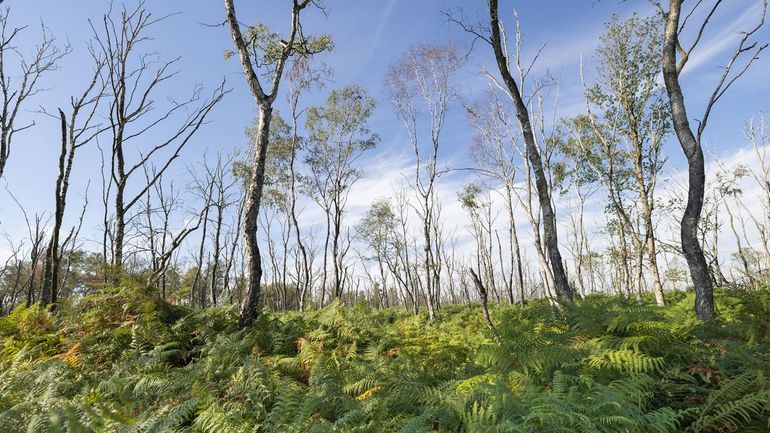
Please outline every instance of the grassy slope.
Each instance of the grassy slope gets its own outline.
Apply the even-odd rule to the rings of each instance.
[[[235,309],[218,307],[199,312],[162,304],[140,291],[124,289],[62,307],[56,317],[35,309],[17,309],[10,317],[0,318],[0,431],[105,432],[121,431],[256,432],[376,432],[405,431],[478,432],[770,432],[770,292],[720,291],[717,297],[721,326],[698,323],[691,312],[692,296],[672,292],[668,308],[642,307],[617,298],[595,297],[559,313],[543,302],[533,302],[524,308],[500,306],[491,311],[505,344],[496,347],[477,307],[445,307],[434,324],[399,309],[378,310],[333,305],[316,312],[264,314],[250,332],[237,332]]]

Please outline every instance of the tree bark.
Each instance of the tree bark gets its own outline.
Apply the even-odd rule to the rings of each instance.
[[[481,301],[481,305],[485,320],[495,340],[499,344],[503,343],[496,328],[490,316],[488,308],[488,295],[486,289],[474,270],[471,268],[469,272],[478,291],[480,296]]]
[[[663,76],[670,103],[670,107],[675,131],[688,162],[688,188],[687,203],[681,222],[681,239],[682,249],[689,268],[695,292],[695,312],[699,320],[712,320],[716,317],[713,295],[713,287],[702,248],[698,240],[698,225],[704,201],[705,173],[703,152],[690,127],[682,91],[679,81],[679,74],[677,62],[677,47],[679,43],[679,25],[682,0],[670,0],[670,7],[666,18],[663,51]]]
[[[564,268],[558,242],[556,223],[547,181],[544,171],[542,159],[536,145],[528,110],[522,98],[519,88],[508,67],[508,60],[504,51],[498,15],[498,0],[488,0],[491,22],[491,43],[493,47],[497,64],[503,79],[509,90],[516,108],[517,117],[520,123],[528,155],[534,173],[543,222],[544,235],[550,263],[552,269],[557,297],[572,302],[572,294]]]
[[[286,62],[293,52],[296,38],[300,28],[300,11],[310,4],[310,0],[304,0],[300,3],[296,0],[292,1],[292,17],[291,32],[288,39],[283,45],[272,75],[271,85],[268,94],[264,91],[251,59],[250,50],[243,36],[237,19],[233,0],[224,0],[226,19],[230,29],[232,39],[237,51],[246,81],[259,109],[259,121],[256,141],[253,148],[254,159],[244,207],[243,229],[244,237],[244,261],[247,268],[246,283],[247,293],[240,312],[239,325],[242,329],[251,326],[258,314],[262,268],[257,232],[260,207],[262,196],[270,125],[272,118],[272,105],[275,100]]]
[[[652,217],[653,207],[653,201],[650,197],[651,193],[648,193],[649,186],[645,180],[644,173],[644,167],[642,157],[642,146],[638,139],[638,134],[634,133],[634,139],[634,153],[635,175],[639,192],[640,203],[642,208],[642,216],[645,227],[645,236],[644,243],[647,250],[648,258],[648,269],[650,273],[652,281],[652,289],[656,299],[657,306],[665,306],[665,299],[659,271],[657,263],[657,250],[655,242],[655,235]],[[653,172],[653,176],[658,175]],[[652,183],[654,186],[654,179]]]
[[[47,251],[46,261],[44,270],[41,299],[42,306],[54,305],[57,301],[59,277],[60,257],[59,251],[60,235],[66,201],[66,196],[69,183],[69,177],[74,157],[74,147],[70,152],[66,151],[68,147],[67,120],[63,111],[59,110],[61,130],[61,150],[59,160],[59,171],[55,187],[55,202],[54,223]]]
[[[257,232],[259,212],[262,196],[265,173],[265,165],[268,145],[269,129],[272,118],[272,108],[270,104],[260,104],[259,109],[259,118],[258,129],[254,146],[254,160],[244,208],[243,228],[244,236],[244,260],[247,265],[247,287],[245,299],[240,313],[239,324],[241,328],[246,328],[251,326],[258,314],[262,268]]]

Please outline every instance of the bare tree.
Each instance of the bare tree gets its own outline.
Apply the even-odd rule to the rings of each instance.
[[[291,132],[288,167],[289,174],[288,183],[288,189],[289,211],[299,257],[297,257],[297,285],[299,309],[304,312],[307,297],[311,290],[311,268],[308,250],[302,237],[298,216],[297,202],[299,193],[298,189],[297,156],[303,145],[303,140],[299,133],[300,118],[307,110],[300,107],[300,98],[311,89],[323,87],[325,81],[331,78],[331,70],[325,66],[314,68],[308,61],[298,61],[293,64],[288,76],[289,93],[287,98],[290,107],[291,125]]]
[[[398,63],[391,65],[387,73],[386,84],[394,109],[407,130],[415,157],[415,174],[414,187],[417,194],[417,204],[415,208],[422,224],[424,278],[423,283],[426,295],[429,318],[433,319],[440,294],[440,267],[437,250],[440,242],[434,235],[437,225],[437,213],[436,180],[439,173],[437,165],[442,133],[451,103],[456,96],[454,85],[454,76],[462,65],[463,59],[458,49],[453,45],[423,45],[410,48]],[[429,124],[429,136],[426,144],[420,133],[419,117],[427,113]]]
[[[23,286],[27,288],[26,299],[27,308],[37,301],[36,296],[38,285],[36,285],[38,274],[42,274],[42,270],[38,269],[45,252],[45,243],[46,233],[45,228],[49,221],[44,214],[35,213],[34,218],[31,220],[29,215],[24,207],[14,195],[10,191],[6,189],[6,191],[22,213],[26,225],[28,238],[30,243],[30,247],[28,253],[29,259],[28,263],[29,267],[29,272]]]
[[[665,13],[665,27],[662,52],[663,76],[670,104],[671,114],[675,131],[688,162],[688,188],[687,203],[681,222],[681,239],[682,249],[690,271],[696,294],[695,311],[698,318],[702,320],[712,320],[716,315],[713,298],[713,288],[703,250],[698,240],[698,226],[703,206],[705,186],[705,170],[702,146],[702,137],[715,104],[750,67],[760,54],[769,45],[752,42],[752,38],[764,25],[767,8],[767,0],[763,0],[761,12],[756,26],[746,31],[740,32],[738,45],[726,64],[720,77],[706,104],[703,114],[695,131],[691,127],[680,82],[681,74],[691,55],[702,39],[705,29],[722,3],[722,0],[714,0],[696,29],[693,41],[688,45],[681,38],[689,19],[704,2],[700,1],[695,3],[690,11],[685,13],[682,20],[682,0],[669,0],[668,9]],[[663,10],[662,6],[658,3],[658,7]]]
[[[28,58],[16,47],[16,40],[18,36],[27,26],[11,28],[9,21],[10,8],[4,8],[0,13],[0,93],[2,93],[2,111],[0,115],[0,178],[4,173],[6,165],[11,153],[14,135],[33,126],[35,122],[18,124],[18,114],[29,98],[41,92],[40,80],[43,76],[57,69],[58,62],[71,51],[68,45],[63,50],[55,45],[55,40],[48,30],[42,25],[42,38],[36,46],[33,54]],[[13,56],[17,58],[18,68],[14,68]]]
[[[252,146],[253,162],[249,184],[247,188],[243,222],[244,254],[248,270],[246,300],[242,307],[239,322],[241,328],[249,327],[256,317],[259,303],[262,268],[257,233],[259,213],[263,189],[265,164],[269,141],[269,133],[272,116],[273,104],[277,96],[284,69],[290,58],[295,55],[306,57],[326,50],[331,47],[331,39],[326,36],[315,38],[306,36],[303,32],[300,19],[302,11],[311,5],[318,6],[314,0],[292,0],[291,19],[291,27],[287,40],[281,39],[264,25],[249,27],[245,38],[237,19],[233,0],[224,0],[227,21],[247,83],[259,110],[259,118],[256,139]],[[270,87],[265,91],[259,77],[263,73],[270,75]]]
[[[233,289],[231,286],[231,275],[237,258],[241,229],[240,231],[243,213],[244,200],[245,198],[243,193],[239,188],[238,193],[238,204],[234,223],[229,230],[225,238],[225,244],[230,246],[226,248],[226,252],[224,258],[225,267],[223,271],[223,291],[229,293],[229,302],[233,303]]]
[[[228,175],[229,169],[232,163],[232,158],[225,159],[219,154],[212,174],[212,178],[214,185],[214,195],[212,199],[214,230],[212,234],[212,244],[211,277],[209,287],[212,303],[215,306],[218,301],[218,293],[220,293],[220,279],[223,251],[226,247],[226,243],[223,238],[225,229],[224,222],[225,214],[230,207],[238,202],[233,191],[236,185],[236,181],[233,177]]]
[[[2,307],[0,307],[0,315],[4,314],[15,306],[22,291],[21,284],[24,262],[22,256],[24,245],[23,241],[17,244],[8,236],[6,240],[8,245],[9,254],[0,272],[0,283],[3,289],[2,300]]]
[[[208,114],[223,98],[226,93],[223,82],[208,99],[201,99],[202,87],[196,86],[189,98],[180,102],[169,98],[168,108],[161,108],[153,96],[160,91],[160,86],[178,74],[170,70],[179,59],[163,62],[157,53],[141,53],[141,45],[149,39],[147,33],[151,27],[164,19],[153,17],[141,4],[130,10],[123,7],[115,18],[111,8],[103,17],[100,24],[91,22],[95,47],[106,62],[103,76],[110,97],[108,119],[111,143],[110,179],[114,187],[114,227],[112,231],[112,264],[119,275],[120,269],[124,262],[124,249],[126,241],[126,222],[130,211],[146,194],[180,155],[183,149],[204,123]],[[133,175],[153,160],[157,160],[157,169],[148,181],[134,188],[128,189]],[[171,131],[164,137],[157,137],[151,147],[132,151],[129,146],[155,132],[167,129]],[[138,153],[133,163],[129,161],[131,153]]]
[[[411,235],[409,221],[409,204],[406,191],[402,189],[396,189],[394,204],[391,208],[392,219],[387,216],[386,220],[391,228],[389,235],[389,246],[392,250],[392,255],[387,253],[384,257],[390,270],[402,292],[401,296],[404,304],[411,306],[415,315],[419,313],[420,302],[419,289],[419,278],[417,274],[417,265],[414,261],[414,256],[410,251],[416,250],[415,241],[410,242]]]
[[[201,235],[198,252],[196,258],[195,274],[190,289],[191,305],[195,304],[196,294],[198,299],[198,304],[201,308],[205,308],[207,304],[207,287],[205,283],[201,281],[201,275],[203,271],[206,242],[208,233],[209,215],[212,206],[215,184],[215,170],[203,163],[204,171],[201,177],[191,173],[194,179],[194,189],[196,195],[203,205],[202,215],[201,219],[202,223]],[[207,282],[207,277],[202,279]]]
[[[70,102],[71,108],[69,116],[62,110],[58,111],[61,129],[61,148],[58,164],[58,174],[55,186],[55,201],[54,220],[46,255],[45,267],[42,284],[41,305],[54,305],[57,301],[62,255],[60,250],[61,244],[61,231],[66,205],[70,179],[77,150],[95,139],[98,135],[107,129],[101,125],[94,123],[100,103],[105,93],[105,83],[99,79],[106,61],[92,51],[94,62],[94,72],[86,89],[79,97],[72,97]]]
[[[147,233],[151,255],[151,276],[157,279],[162,299],[166,299],[169,294],[168,287],[168,267],[170,256],[166,257],[169,248],[173,246],[177,236],[172,236],[171,232],[172,217],[181,205],[180,192],[172,180],[167,184],[162,177],[155,184],[153,188],[157,203],[153,205],[150,198],[151,193],[148,189]],[[157,214],[160,221],[159,226],[155,226],[152,222]],[[151,278],[148,285],[151,286],[155,284]],[[176,252],[175,248],[170,252]],[[145,178],[149,179],[149,175]]]
[[[510,272],[507,281],[510,300],[513,304],[513,282],[515,274],[520,304],[524,302],[524,284],[521,252],[516,225],[514,196],[518,196],[516,190],[517,159],[516,161],[517,149],[516,142],[511,132],[504,107],[493,90],[485,101],[468,108],[469,117],[479,134],[473,139],[472,156],[480,168],[479,172],[497,182],[500,187],[499,193],[504,198],[507,214],[508,224]],[[538,235],[536,248],[542,251]]]
[[[767,114],[763,113],[756,119],[751,119],[744,129],[744,135],[751,144],[757,158],[758,163],[758,167],[748,173],[760,188],[762,193],[760,197],[763,214],[758,218],[751,213],[748,214],[760,236],[761,246],[764,256],[764,267],[766,271],[770,269],[770,162],[767,155],[768,149],[770,146],[770,131]]]
[[[187,237],[199,228],[203,219],[204,210],[201,210],[196,217],[185,223],[173,236],[169,236],[168,241],[164,243],[164,248],[159,251],[154,264],[153,269],[147,281],[149,287],[157,286],[158,282],[165,279],[166,272],[175,254],[177,253]],[[166,290],[164,281],[163,292]]]
[[[508,95],[513,101],[526,148],[527,157],[534,175],[543,226],[544,238],[553,275],[556,294],[559,298],[572,301],[572,292],[567,278],[559,248],[555,216],[552,203],[549,184],[545,171],[542,157],[538,148],[534,133],[533,125],[527,105],[519,88],[524,86],[525,79],[532,66],[522,67],[520,56],[520,33],[517,32],[516,66],[519,72],[519,83],[511,73],[506,39],[503,34],[503,28],[498,16],[498,0],[488,0],[488,5],[490,16],[490,26],[487,31],[467,28],[492,46],[498,68]]]

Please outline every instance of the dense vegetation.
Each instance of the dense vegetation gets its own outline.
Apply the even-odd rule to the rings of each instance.
[[[38,5],[0,8],[0,220],[0,432],[519,432],[734,433],[770,432],[770,114],[762,112],[768,86],[756,86],[755,68],[765,48],[768,0],[737,2],[667,0],[609,8],[599,36],[594,8],[570,6],[542,15],[532,1],[523,24],[509,2],[433,1],[441,26],[454,28],[442,41],[424,9],[395,2],[351,2],[343,7],[321,0],[253,2],[226,0],[215,9],[190,1],[179,14],[142,0],[124,0],[97,14],[84,5],[76,16]],[[551,33],[566,40],[554,50],[522,36],[535,28],[538,39]],[[738,91],[716,117],[721,98],[744,77],[754,93]],[[746,145],[735,145],[735,118],[758,112],[742,129]],[[29,39],[41,9],[56,25]],[[194,64],[179,63],[179,52],[193,53]],[[401,33],[419,25],[414,42]],[[245,139],[230,134],[248,123]]]
[[[734,289],[717,291],[718,322],[699,322],[692,311],[693,293],[671,292],[667,307],[644,306],[620,297],[595,296],[557,310],[544,301],[532,301],[523,307],[494,305],[490,311],[502,341],[496,344],[477,306],[445,306],[431,322],[402,308],[375,310],[361,304],[348,308],[335,303],[313,312],[263,312],[252,328],[239,332],[235,307],[216,307],[198,310],[167,304],[148,291],[125,288],[62,303],[54,313],[38,308],[17,308],[0,322],[0,432],[55,432],[172,431],[199,432],[378,432],[401,431],[477,432],[761,432],[770,430],[770,291]]]

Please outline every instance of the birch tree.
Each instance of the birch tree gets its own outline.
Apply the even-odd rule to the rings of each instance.
[[[441,287],[439,256],[440,241],[435,236],[438,214],[436,192],[436,181],[439,173],[438,166],[438,156],[447,114],[456,95],[454,77],[464,61],[458,50],[454,45],[422,45],[410,48],[404,56],[389,68],[386,77],[386,87],[396,113],[408,132],[410,143],[415,157],[414,180],[414,187],[417,197],[416,211],[421,222],[423,242],[423,275],[422,284],[425,290],[428,312],[431,321],[435,315]],[[423,115],[427,118],[427,138],[421,132],[423,127],[420,120]]]
[[[308,181],[314,198],[322,208],[327,218],[327,229],[324,256],[324,274],[326,274],[327,251],[331,254],[332,270],[331,296],[337,300],[341,297],[344,289],[343,284],[344,260],[349,244],[345,246],[344,219],[351,187],[365,174],[357,165],[358,161],[379,142],[379,136],[370,132],[368,122],[375,106],[375,100],[358,86],[349,86],[330,93],[324,105],[319,107],[309,107],[305,124],[308,131],[308,146],[306,160],[310,173]]]
[[[530,70],[531,66],[525,69],[521,67],[520,58],[520,49],[516,53],[516,64],[519,71],[519,81],[516,80],[511,72],[506,40],[503,34],[502,25],[499,18],[498,0],[488,0],[488,6],[490,17],[489,35],[482,38],[492,46],[497,65],[505,87],[514,104],[516,115],[519,121],[527,155],[534,177],[543,225],[544,238],[553,275],[557,297],[568,301],[572,301],[572,293],[563,264],[558,241],[558,235],[549,184],[544,168],[543,159],[536,142],[533,126],[528,107],[522,95],[521,90],[525,84],[526,72]]]
[[[34,121],[26,122],[19,118],[19,114],[24,111],[29,99],[44,90],[41,79],[57,69],[59,61],[70,52],[69,45],[62,49],[56,45],[55,39],[45,27],[41,24],[42,36],[32,53],[22,53],[19,49],[17,44],[20,36],[27,26],[13,27],[10,22],[10,8],[1,8],[0,13],[0,99],[2,103],[0,110],[0,179],[4,175],[6,166],[11,154],[15,135],[34,126]]]
[[[764,25],[767,8],[767,0],[762,0],[756,26],[739,33],[737,46],[729,58],[707,101],[696,130],[691,127],[681,81],[683,71],[694,50],[700,45],[706,28],[723,2],[719,0],[704,3],[706,8],[701,21],[696,26],[691,43],[683,38],[689,19],[704,2],[696,2],[689,11],[682,11],[683,0],[669,0],[665,15],[665,25],[662,52],[663,76],[669,101],[673,126],[688,163],[688,185],[687,202],[681,222],[681,240],[682,250],[688,265],[696,295],[695,310],[697,317],[702,320],[713,320],[716,315],[713,297],[713,285],[701,244],[698,239],[698,227],[703,205],[705,190],[705,167],[702,146],[703,135],[714,107],[737,80],[741,78],[768,45],[754,41],[755,36]],[[664,6],[656,2],[662,12]]]
[[[288,73],[288,81],[289,91],[287,97],[290,109],[290,126],[291,132],[288,167],[288,192],[289,210],[298,256],[296,260],[297,275],[296,280],[299,309],[304,312],[307,302],[307,296],[311,295],[312,281],[311,255],[302,234],[298,218],[300,211],[298,204],[301,187],[301,177],[298,173],[298,155],[306,141],[299,133],[300,118],[308,111],[299,105],[304,94],[315,88],[322,88],[332,75],[331,69],[324,65],[314,67],[309,61],[296,61]]]
[[[618,158],[621,171],[628,170],[621,180],[607,179],[610,196],[622,230],[628,231],[639,259],[639,272],[643,255],[647,253],[648,271],[652,281],[652,289],[658,305],[665,305],[660,273],[658,267],[653,214],[655,206],[654,196],[658,175],[662,168],[664,159],[661,154],[661,145],[670,128],[668,109],[662,89],[658,85],[657,78],[661,61],[660,49],[662,42],[660,17],[656,16],[645,18],[635,15],[624,21],[615,16],[608,24],[597,53],[596,83],[587,87],[586,94],[588,118],[596,136],[601,143],[604,159],[611,162]],[[637,226],[632,208],[622,203],[624,188],[636,190],[635,202],[640,209],[639,215],[643,228]],[[622,167],[627,160],[629,167]],[[600,121],[605,127],[597,126]]]
[[[516,182],[518,160],[516,158],[518,154],[516,142],[511,130],[504,106],[494,91],[486,100],[468,109],[469,117],[478,133],[474,140],[471,151],[473,159],[480,166],[480,173],[492,179],[500,185],[500,195],[504,199],[507,215],[509,246],[509,275],[507,279],[508,290],[511,303],[513,303],[513,288],[514,274],[518,291],[519,302],[523,304],[524,300],[524,281],[522,261],[522,253],[520,247],[515,215],[516,206],[515,197],[519,197]],[[538,235],[536,248],[542,251]]]
[[[118,280],[123,263],[126,243],[126,223],[132,210],[174,162],[204,123],[211,110],[221,101],[226,93],[224,82],[207,98],[203,98],[200,85],[194,88],[190,97],[180,100],[169,98],[165,107],[156,99],[162,91],[162,86],[178,75],[173,69],[179,58],[168,61],[162,60],[158,54],[141,50],[147,42],[152,27],[164,19],[156,18],[140,4],[135,8],[114,12],[110,9],[99,22],[91,22],[95,49],[106,61],[103,77],[109,94],[107,119],[111,144],[109,176],[111,180],[114,218],[111,234],[112,252],[111,262]],[[157,168],[145,183],[133,185],[132,179],[149,163],[154,163]],[[141,146],[151,134],[158,134],[151,142],[150,146]]]
[[[291,0],[291,24],[287,39],[283,39],[264,24],[246,27],[245,35],[236,16],[234,0],[224,0],[226,19],[246,81],[259,111],[258,131],[255,141],[251,145],[253,161],[244,204],[243,233],[244,258],[248,272],[246,292],[239,319],[239,327],[244,328],[251,326],[256,317],[259,302],[262,267],[257,233],[259,213],[264,182],[265,161],[268,149],[270,125],[272,118],[273,104],[277,97],[284,70],[289,60],[294,56],[308,57],[332,48],[331,40],[329,36],[313,37],[304,34],[301,24],[301,14],[309,7],[319,7],[317,0]],[[269,87],[263,87],[262,83],[266,74],[268,78]]]

